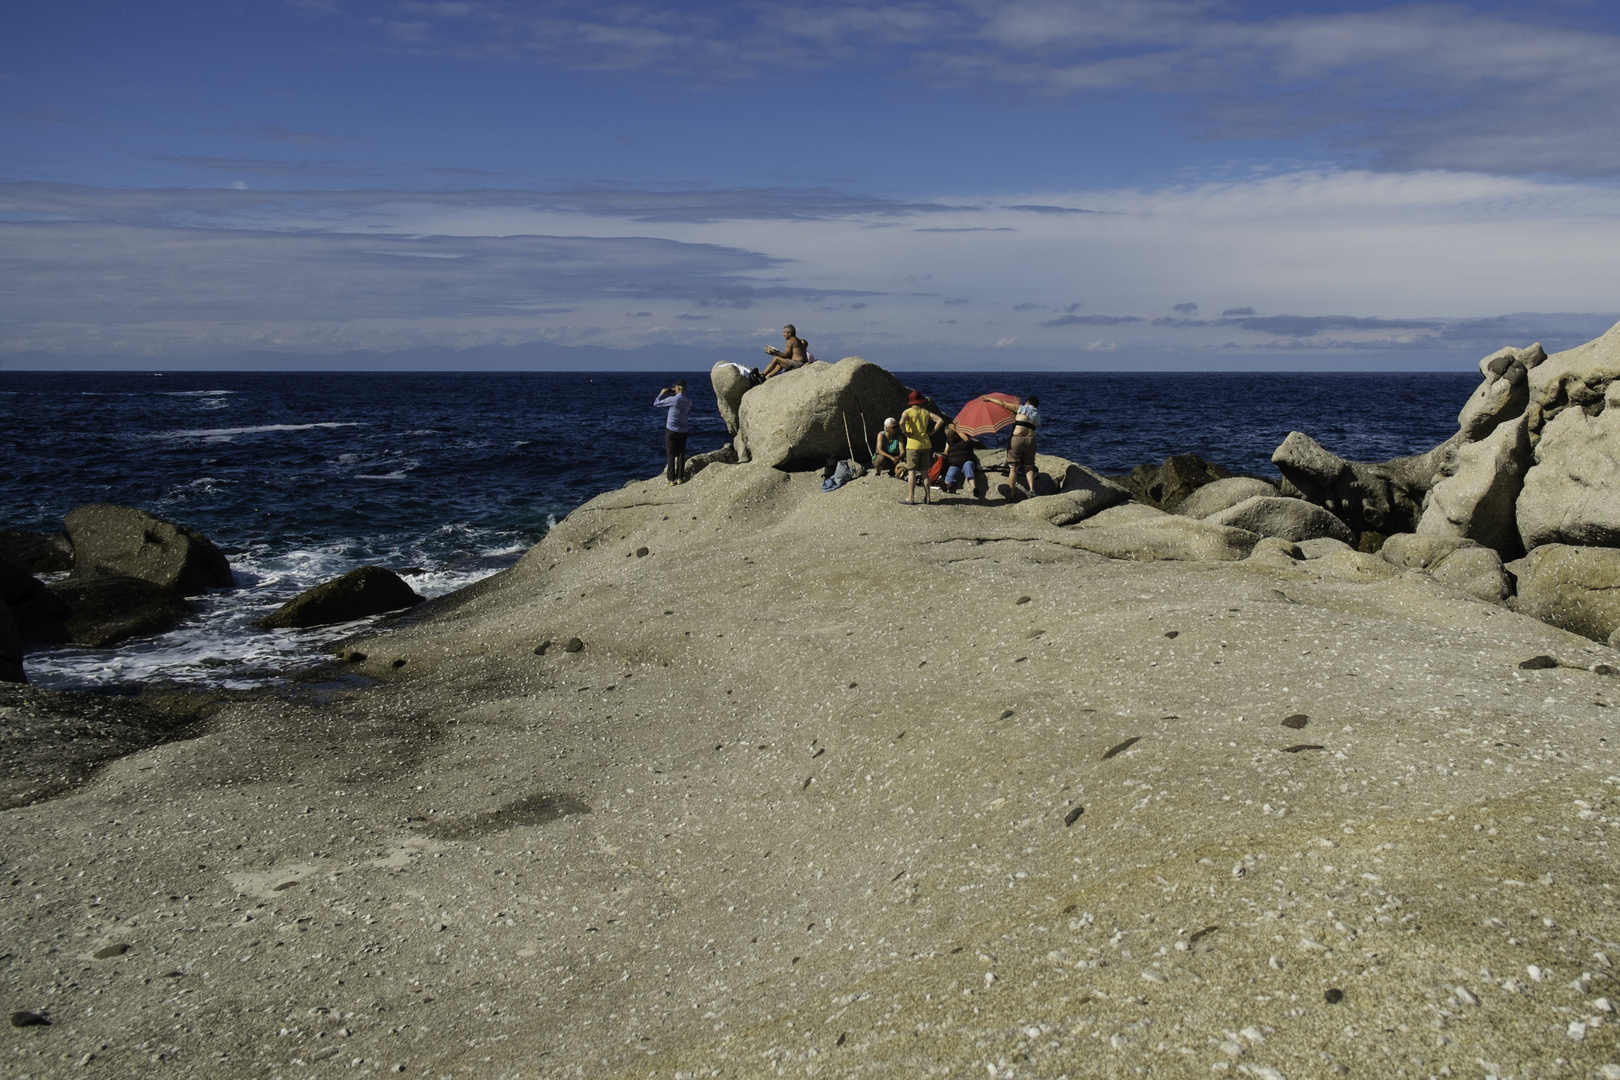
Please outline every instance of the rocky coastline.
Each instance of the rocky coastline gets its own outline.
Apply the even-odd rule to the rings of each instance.
[[[1379,463],[1347,462],[1298,432],[1277,448],[1278,482],[1179,457],[1117,478],[1043,455],[1048,493],[1011,505],[946,495],[934,507],[897,507],[901,484],[872,474],[825,493],[816,466],[860,452],[906,388],[864,360],[816,365],[741,391],[714,374],[733,444],[695,461],[686,484],[638,480],[580,506],[509,570],[345,641],[335,668],[375,684],[326,696],[137,702],[138,711],[75,722],[69,695],[0,686],[11,773],[40,745],[58,755],[7,789],[4,989],[9,1010],[48,1020],[12,1032],[11,1068],[32,1075],[941,1075],[1620,1075],[1612,966],[1620,951],[1610,846],[1620,821],[1612,714],[1620,699],[1609,578],[1620,569],[1620,487],[1609,429],[1620,370],[1620,326],[1588,345],[1549,357],[1533,346],[1487,356],[1454,437],[1426,454]]]

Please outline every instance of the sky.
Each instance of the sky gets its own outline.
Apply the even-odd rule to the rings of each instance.
[[[1620,5],[1596,0],[1387,4],[1155,0],[651,3],[492,0],[213,0],[197,3],[59,1],[0,5],[0,367],[242,363],[236,356],[414,350],[449,368],[472,346],[694,347],[758,359],[791,321],[823,360],[858,354],[891,366],[996,369],[1463,369],[1502,346],[1572,347],[1620,320]]]

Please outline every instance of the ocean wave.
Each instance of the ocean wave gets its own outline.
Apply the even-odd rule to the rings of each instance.
[[[306,424],[274,424],[228,428],[180,430],[154,434],[155,438],[195,438],[228,439],[238,435],[279,432],[287,432],[364,426],[362,422],[319,422]]]
[[[170,392],[158,392],[160,396],[171,396],[201,398],[235,394],[240,391],[224,389],[201,390]]]

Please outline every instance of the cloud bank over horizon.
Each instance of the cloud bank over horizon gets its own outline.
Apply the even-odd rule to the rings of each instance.
[[[1295,356],[1303,363],[1460,365],[1507,343],[1568,347],[1609,326],[1620,307],[1620,26],[1606,9],[1520,4],[1307,5],[1101,0],[989,2],[646,4],[301,0],[275,9],[177,22],[94,3],[0,18],[0,141],[0,353],[197,357],[243,349],[320,352],[521,344],[756,348],[793,320],[822,355],[936,352],[943,362],[1011,367],[1037,359],[1082,367],[1240,364],[1241,358]],[[89,16],[97,29],[68,46],[50,20]],[[232,94],[204,91],[225,76]]]

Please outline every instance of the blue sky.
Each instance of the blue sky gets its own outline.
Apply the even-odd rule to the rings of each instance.
[[[1316,4],[1192,0],[725,4],[451,2],[59,3],[0,8],[0,359],[25,353],[203,361],[239,350],[325,352],[545,342],[627,348],[673,344],[755,351],[792,320],[824,359],[853,353],[905,367],[1460,367],[1505,344],[1568,347],[1620,318],[1620,16],[1612,3]]]

